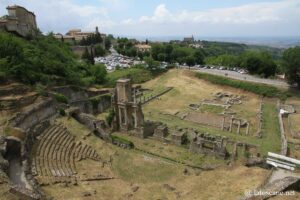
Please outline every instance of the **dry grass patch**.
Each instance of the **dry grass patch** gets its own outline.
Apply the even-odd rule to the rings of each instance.
[[[199,103],[205,99],[213,99],[212,93],[221,92],[227,91],[237,95],[246,96],[243,100],[243,104],[239,105],[233,105],[231,109],[232,110],[237,113],[237,116],[248,120],[251,124],[251,128],[252,132],[255,132],[257,128],[257,120],[256,116],[259,111],[259,106],[260,100],[258,96],[254,94],[237,89],[229,87],[224,87],[217,85],[212,84],[203,80],[201,80],[195,77],[193,72],[185,70],[170,70],[170,71],[158,77],[143,84],[143,87],[155,90],[164,87],[174,87],[174,89],[160,97],[162,100],[154,100],[150,102],[143,107],[145,113],[147,114],[155,112],[161,112],[171,114],[173,114],[179,111],[182,112],[186,112],[190,111],[188,107],[190,103]]]
[[[292,132],[296,133],[300,138],[300,114],[291,114],[289,117],[290,121],[290,125],[289,123]]]

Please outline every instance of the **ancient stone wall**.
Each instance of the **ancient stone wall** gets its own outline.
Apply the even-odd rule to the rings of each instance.
[[[80,113],[72,115],[78,122],[84,125],[90,130],[94,132],[99,137],[105,140],[106,141],[111,142],[111,138],[109,134],[105,130],[105,122],[102,120],[97,119],[92,115],[87,114],[83,113]]]
[[[278,100],[277,106],[278,116],[280,128],[281,138],[281,155],[282,155],[286,156],[287,154],[287,149],[288,147],[287,140],[286,138],[284,125],[281,112],[280,111],[280,103]]]
[[[104,95],[96,98],[96,97],[85,100],[81,100],[72,102],[70,102],[70,106],[79,108],[81,112],[91,114],[98,114],[103,112],[109,108],[111,107],[111,97],[108,95]]]
[[[23,130],[23,131],[27,131],[27,130],[41,122],[54,116],[57,114],[56,103],[53,99],[49,98],[39,103],[35,104],[34,104],[24,112],[16,114],[17,115],[8,122],[10,122],[10,126],[19,128]]]
[[[74,107],[78,107],[80,110],[82,112],[90,114],[96,114],[101,113],[105,110],[111,107],[111,94],[110,96],[111,91],[108,89],[99,89],[101,90],[93,89],[87,89],[76,86],[63,86],[59,87],[56,87],[52,89],[57,93],[62,94],[68,99],[70,106]]]
[[[190,144],[190,151],[193,152],[198,153],[202,153],[214,155],[219,157],[224,158],[226,157],[228,153],[227,152],[225,142],[226,138],[224,137],[218,136],[214,136],[207,134],[205,134],[201,133],[203,134],[198,134],[198,135]]]

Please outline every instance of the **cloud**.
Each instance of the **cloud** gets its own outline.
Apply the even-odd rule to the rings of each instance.
[[[16,4],[24,6],[30,10],[36,12],[38,25],[43,32],[51,31],[64,33],[72,28],[81,28],[84,30],[92,30],[97,26],[103,31],[109,33],[127,35],[147,35],[151,36],[168,35],[211,35],[215,36],[266,35],[299,35],[300,31],[300,0],[283,0],[274,2],[265,2],[253,3],[232,7],[211,9],[200,11],[194,11],[187,10],[173,11],[166,4],[162,3],[157,6],[150,15],[122,18],[122,9],[131,9],[133,13],[137,9],[133,6],[134,0],[98,0],[92,4],[82,0],[81,4],[74,0],[49,0],[45,1],[37,0],[0,0],[1,15],[6,14],[4,9],[7,5]]]
[[[143,16],[137,21],[142,22],[147,22],[159,23],[163,22],[180,23],[192,23],[224,23],[243,24],[247,23],[251,24],[256,23],[271,22],[283,20],[283,16],[278,15],[283,11],[293,11],[293,13],[289,13],[290,17],[294,14],[299,18],[300,15],[296,13],[299,9],[299,1],[292,0],[288,1],[283,1],[276,3],[262,3],[250,4],[236,7],[226,8],[211,9],[206,11],[191,11],[183,10],[179,12],[175,13],[170,12],[166,7],[165,3],[157,6],[152,16]],[[298,9],[292,9],[295,5]]]
[[[7,12],[3,9],[8,5],[18,4],[25,7],[29,10],[34,12],[37,17],[37,22],[40,29],[45,32],[51,31],[64,33],[73,28],[82,28],[86,25],[92,22],[96,19],[101,18],[103,21],[108,18],[108,13],[107,8],[88,4],[84,5],[80,5],[75,3],[71,0],[49,0],[45,1],[35,0],[16,0],[12,1],[8,0],[4,0],[0,2],[1,11]],[[0,14],[6,14],[5,12]]]
[[[229,35],[261,35],[299,35],[300,26],[296,25],[300,22],[300,0],[283,0],[278,2],[264,2],[248,4],[240,6],[225,8],[218,8],[201,11],[193,11],[183,10],[176,12],[170,11],[165,4],[158,5],[150,16],[142,16],[137,19],[130,19],[121,23],[123,30],[127,34],[133,33],[143,35],[166,35],[168,36],[176,34],[187,35],[185,34],[216,35],[220,34]],[[118,26],[119,30],[122,27]]]

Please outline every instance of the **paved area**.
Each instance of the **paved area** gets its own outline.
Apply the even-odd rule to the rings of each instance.
[[[300,179],[300,174],[298,174],[294,172],[291,171],[278,168],[274,170],[268,181],[268,183],[271,183],[275,181],[276,180],[283,179],[283,178],[291,176],[292,177],[296,177]]]
[[[278,87],[285,88],[289,88],[290,86],[290,85],[283,81],[279,80],[267,79],[256,77],[252,75],[246,74],[242,74],[234,71],[226,70],[210,69],[206,69],[200,68],[202,69],[193,69],[193,70],[206,73],[217,75],[221,75],[222,76],[231,78],[241,80],[258,83],[261,83],[271,85]]]

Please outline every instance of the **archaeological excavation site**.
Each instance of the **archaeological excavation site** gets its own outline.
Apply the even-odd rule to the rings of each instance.
[[[119,78],[114,88],[88,88],[71,85],[49,87],[41,93],[28,86],[14,82],[8,82],[0,86],[1,119],[0,124],[0,187],[1,199],[13,200],[22,199],[56,199],[60,200],[103,199],[188,199],[290,199],[300,199],[299,184],[300,130],[297,120],[300,110],[300,101],[296,98],[289,98],[284,101],[278,99],[265,97],[226,86],[219,86],[197,78],[190,70],[170,70],[156,78],[142,84],[133,84],[129,78]],[[292,196],[277,196],[278,192],[292,192]],[[264,195],[257,196],[250,191],[265,191]]]
[[[299,34],[300,0],[252,1],[167,1],[102,0],[88,1],[76,0],[48,1],[34,0],[0,0],[0,200],[268,200],[300,200],[300,39]]]

